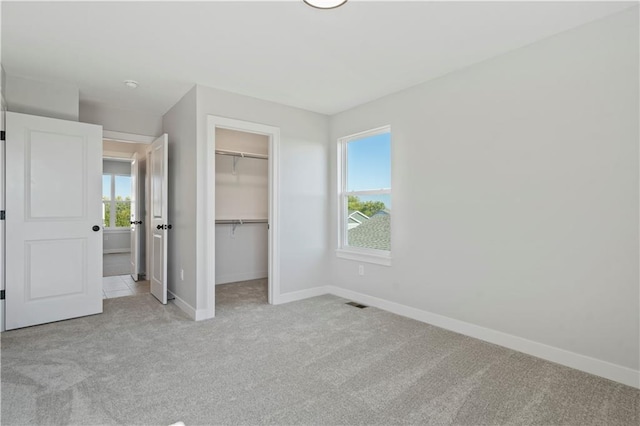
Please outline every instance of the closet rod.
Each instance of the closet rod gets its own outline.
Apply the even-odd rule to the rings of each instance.
[[[216,225],[217,224],[240,224],[259,223],[268,223],[268,219],[234,219],[232,220],[215,220]]]
[[[215,154],[220,155],[225,155],[229,156],[246,158],[263,159],[268,159],[268,155],[258,154],[254,154],[241,152],[224,150],[215,150]]]

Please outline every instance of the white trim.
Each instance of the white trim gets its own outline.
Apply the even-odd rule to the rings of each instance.
[[[131,251],[131,249],[126,248],[122,248],[120,249],[103,249],[103,254],[109,254],[126,253],[130,253]]]
[[[262,124],[211,115],[207,115],[207,137],[205,146],[206,160],[205,178],[208,182],[199,182],[204,188],[208,188],[206,196],[205,217],[215,219],[215,129],[219,128],[266,135],[269,139],[268,165],[269,173],[269,182],[268,186],[269,196],[269,214],[268,283],[268,300],[270,304],[275,304],[280,294],[279,210],[279,160],[280,128]],[[215,261],[207,261],[207,294],[211,295],[205,299],[204,318],[210,318],[215,316]],[[215,260],[215,220],[207,220],[205,230],[206,240],[206,251],[203,258]]]
[[[335,249],[336,257],[344,259],[375,264],[386,266],[391,266],[392,262],[392,258],[390,252],[376,251],[381,253],[379,254],[374,252],[372,249],[371,252],[361,252],[354,250],[350,248],[344,248],[340,249]]]
[[[345,191],[342,196],[361,196],[376,195],[380,195],[391,194],[392,190],[389,188],[383,188],[379,189],[362,190],[354,191]]]
[[[373,195],[392,195],[392,181],[390,181],[390,188],[373,189],[354,191],[348,191],[347,186],[346,188],[348,171],[347,166],[348,160],[347,145],[352,141],[387,133],[391,134],[391,125],[385,125],[385,126],[363,131],[350,135],[338,138],[337,143],[337,222],[338,224],[337,235],[338,246],[336,252],[337,257],[389,266],[391,265],[391,251],[387,251],[371,249],[355,249],[348,245],[348,224],[349,220],[348,201],[348,196]],[[392,162],[392,152],[388,161]]]
[[[640,388],[640,371],[583,355],[502,332],[426,311],[334,286],[327,286],[327,291],[331,294],[381,309],[439,327],[537,357],[634,387]]]
[[[170,300],[179,308],[184,312],[193,320],[197,320],[197,312],[195,308],[194,308],[182,299],[173,293],[171,291],[167,290],[168,295]]]
[[[232,274],[228,274],[217,277],[216,281],[216,285],[221,285],[244,281],[268,278],[268,270],[263,271],[249,272],[245,272]]]
[[[111,228],[103,227],[103,232],[107,234],[119,234],[130,233],[131,229],[128,225],[127,227],[123,227]]]
[[[339,142],[347,142],[365,137],[375,136],[381,134],[390,133],[391,129],[391,125],[387,125],[369,130],[365,130],[354,134],[349,135],[339,138]]]
[[[283,304],[301,300],[319,296],[324,295],[329,293],[329,286],[321,286],[312,288],[293,292],[281,294],[276,298],[276,302],[273,304]]]
[[[151,144],[157,137],[152,136],[142,135],[120,132],[115,131],[103,130],[103,140],[107,140],[117,142],[130,143]]]

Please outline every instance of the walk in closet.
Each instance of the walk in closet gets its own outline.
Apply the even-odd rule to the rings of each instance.
[[[267,301],[268,251],[268,162],[269,140],[267,136],[221,128],[216,128],[215,139],[215,207],[215,256],[216,286],[226,284],[216,288],[217,298],[221,295],[221,291],[233,293],[236,303],[243,293],[251,298]]]

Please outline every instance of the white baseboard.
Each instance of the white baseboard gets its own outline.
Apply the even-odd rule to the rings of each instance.
[[[169,299],[173,299],[171,301],[190,317],[191,319],[196,320],[196,309],[194,308],[182,299],[170,291],[167,291]]]
[[[167,291],[169,299],[178,307],[189,316],[192,320],[197,321],[208,319],[214,317],[214,313],[210,312],[206,309],[196,309],[190,305],[185,301],[170,291]]]
[[[267,278],[268,276],[268,271],[264,270],[266,271],[250,272],[239,273],[233,274],[229,274],[221,275],[216,277],[216,285],[218,285],[236,282],[258,279]]]
[[[634,387],[640,388],[640,371],[593,358],[548,345],[448,317],[349,290],[334,286],[326,286],[326,292],[340,297],[371,306],[475,338],[537,357]]]
[[[4,332],[5,330],[5,300],[0,300],[0,332]]]
[[[104,249],[103,252],[103,254],[108,254],[125,253],[129,253],[132,251],[129,249]]]
[[[274,305],[287,303],[327,294],[329,286],[320,286],[308,289],[292,292],[281,294],[276,296],[273,303]]]

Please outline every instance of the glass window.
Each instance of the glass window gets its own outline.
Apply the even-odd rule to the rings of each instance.
[[[105,174],[103,177],[103,225],[108,228],[130,227],[131,203],[131,177],[111,174]]]
[[[341,190],[339,195],[340,215],[340,241],[338,254],[353,251],[366,256],[383,257],[390,258],[391,248],[391,214],[392,210],[391,193],[391,135],[389,126],[345,137],[339,140],[339,178]],[[367,261],[366,257],[359,260]]]

